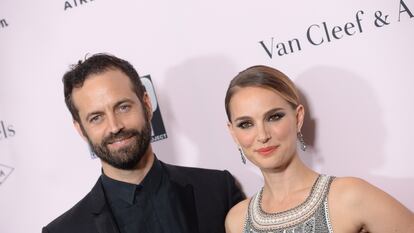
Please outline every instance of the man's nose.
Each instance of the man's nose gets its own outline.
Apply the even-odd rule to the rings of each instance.
[[[124,126],[121,120],[116,117],[118,116],[114,115],[109,115],[108,118],[108,124],[109,129],[112,134],[116,134],[124,128]]]

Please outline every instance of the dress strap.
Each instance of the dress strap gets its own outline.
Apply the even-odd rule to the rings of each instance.
[[[323,205],[327,195],[332,178],[326,175],[319,175],[312,187],[310,194],[303,203],[291,209],[285,211],[273,213],[268,213],[263,210],[261,204],[262,200],[263,188],[250,199],[244,228],[244,232],[271,232],[274,230],[289,228],[302,223],[313,215],[319,207]],[[250,230],[254,228],[254,231]]]

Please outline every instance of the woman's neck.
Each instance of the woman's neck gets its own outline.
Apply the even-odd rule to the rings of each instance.
[[[288,166],[284,169],[262,171],[264,179],[264,187],[262,195],[262,207],[269,212],[277,212],[292,208],[302,203],[309,196],[311,189],[319,174],[312,170],[303,163],[297,155]]]

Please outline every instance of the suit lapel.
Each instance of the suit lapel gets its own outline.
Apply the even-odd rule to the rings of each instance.
[[[95,224],[97,229],[99,233],[119,233],[117,226],[113,219],[111,212],[108,210],[103,209],[103,211],[95,216]]]
[[[193,186],[187,182],[187,178],[180,173],[176,171],[175,167],[170,166],[161,162],[163,167],[167,174],[169,180],[170,190],[169,201],[172,207],[176,214],[180,226],[182,226],[182,231],[186,233],[199,233],[198,224],[198,217],[196,209],[196,203],[194,193]]]
[[[100,178],[97,182],[91,191],[90,196],[90,200],[92,212],[95,223],[96,228],[99,233],[119,233],[117,225],[113,217],[105,197],[104,192]]]
[[[176,206],[182,217],[180,220],[181,221],[181,225],[185,227],[183,232],[194,233],[198,233],[198,222],[196,209],[193,188],[191,185],[182,186],[176,183],[172,183],[172,189],[175,190],[176,198],[176,202],[173,202]]]

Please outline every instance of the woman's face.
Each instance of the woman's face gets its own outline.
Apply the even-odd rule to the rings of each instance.
[[[291,105],[276,92],[262,87],[245,87],[237,90],[231,99],[229,105],[231,120],[228,125],[231,133],[235,141],[243,150],[247,158],[258,167],[262,169],[282,169],[289,164],[291,160],[296,154],[296,145],[297,135],[302,125],[304,113],[303,105],[300,105],[294,110]]]

